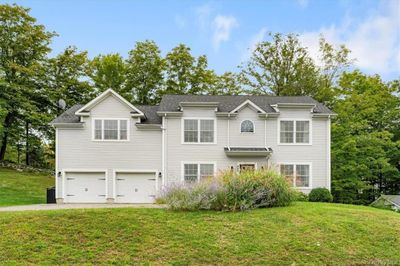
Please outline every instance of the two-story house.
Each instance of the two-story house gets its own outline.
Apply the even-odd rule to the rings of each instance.
[[[260,169],[268,167],[274,167],[292,181],[294,187],[306,193],[316,187],[325,187],[330,189],[330,120],[334,113],[322,104],[309,97],[233,96],[221,96],[165,95],[158,106],[147,106],[133,105],[115,92],[109,89],[85,105],[76,105],[66,111],[52,122],[56,130],[56,194],[57,202],[88,202],[147,203],[153,202],[157,193],[162,187],[175,182],[198,182],[204,178],[215,175],[222,170],[240,171],[244,169]]]

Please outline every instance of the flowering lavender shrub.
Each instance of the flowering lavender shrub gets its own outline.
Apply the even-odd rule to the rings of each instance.
[[[256,171],[247,171],[239,173],[234,173],[230,171],[221,173],[218,177],[202,182],[191,184],[174,184],[167,187],[163,190],[159,200],[164,201],[172,210],[210,210],[241,211],[256,208],[265,207],[288,206],[294,199],[294,191],[282,176],[271,169]]]

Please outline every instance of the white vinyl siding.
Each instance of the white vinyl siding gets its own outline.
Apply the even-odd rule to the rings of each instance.
[[[310,139],[310,121],[306,120],[281,120],[279,126],[280,130],[279,135],[279,143],[282,144],[311,144]]]
[[[294,187],[301,188],[306,188],[310,187],[311,171],[310,167],[311,168],[310,164],[286,164],[286,163],[280,165],[280,173],[286,178],[291,181]]]
[[[183,179],[185,183],[191,183],[198,182],[204,179],[214,176],[215,170],[215,164],[213,163],[184,163],[183,166]]]
[[[204,144],[215,143],[215,119],[183,119],[183,143],[200,143]]]
[[[93,135],[93,139],[101,141],[101,140],[108,141],[121,141],[128,140],[128,119],[94,119]]]

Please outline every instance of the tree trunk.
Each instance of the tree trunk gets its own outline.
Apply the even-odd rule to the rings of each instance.
[[[11,126],[13,120],[13,116],[12,113],[8,113],[6,117],[4,122],[3,133],[1,144],[0,153],[0,161],[4,161],[7,145],[8,137],[8,133]]]
[[[29,122],[26,122],[26,165],[28,166],[30,165],[29,158]]]

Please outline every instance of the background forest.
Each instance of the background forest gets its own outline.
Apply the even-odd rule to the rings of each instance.
[[[163,94],[190,94],[235,95],[240,94],[289,96],[308,95],[325,104],[338,114],[332,121],[332,192],[336,202],[359,204],[368,204],[381,194],[400,194],[400,79],[385,82],[377,75],[366,75],[354,67],[351,51],[344,46],[335,47],[320,36],[320,60],[316,63],[295,34],[270,34],[268,41],[259,42],[249,59],[232,72],[226,72],[220,75],[208,67],[207,57],[203,55],[198,57],[191,55],[191,48],[181,43],[163,56],[155,41],[148,40],[137,42],[127,55],[113,54],[98,55],[92,59],[88,58],[87,52],[71,46],[55,57],[50,57],[50,44],[57,33],[47,31],[44,25],[40,25],[29,13],[29,9],[15,5],[0,5],[0,161],[51,169],[54,165],[54,131],[49,122],[68,108],[77,103],[84,103],[108,88],[112,88],[135,104],[157,104]]]

